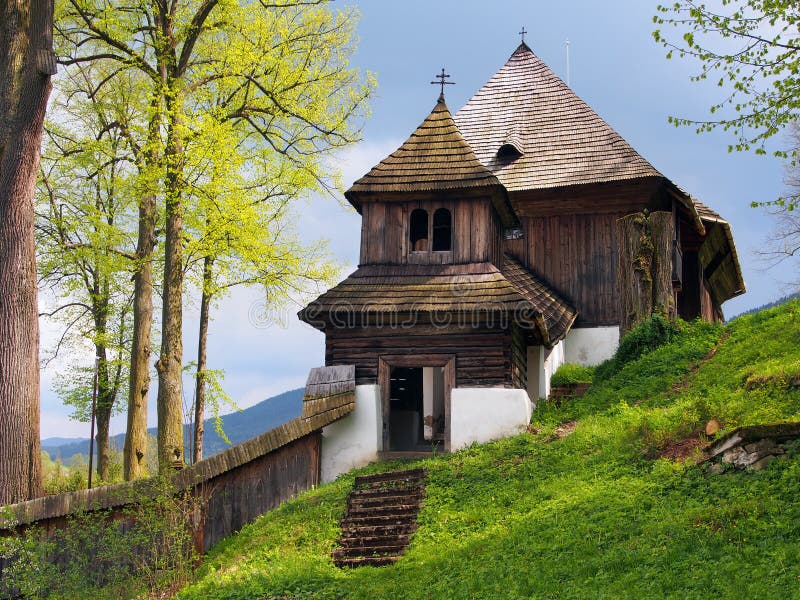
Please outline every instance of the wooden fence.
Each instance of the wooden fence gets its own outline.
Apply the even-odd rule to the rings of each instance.
[[[190,493],[203,500],[197,504],[202,507],[192,524],[193,539],[196,550],[203,552],[241,527],[300,492],[317,485],[320,479],[321,429],[327,425],[349,414],[355,406],[355,367],[339,367],[313,368],[309,376],[301,416],[272,430],[175,473],[172,478],[176,491]],[[9,535],[35,525],[45,534],[69,526],[70,515],[85,511],[107,511],[110,517],[124,521],[124,513],[134,499],[148,494],[149,479],[40,498],[10,506],[16,522],[0,526],[0,535]]]

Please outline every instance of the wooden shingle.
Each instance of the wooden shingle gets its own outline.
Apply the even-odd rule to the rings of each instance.
[[[479,160],[491,170],[510,192],[649,177],[664,177],[643,158],[536,56],[526,44],[522,43],[505,64],[454,116],[455,123]],[[499,149],[510,140],[522,152],[521,156],[509,159],[497,155]]]
[[[449,190],[480,188],[501,188],[498,179],[477,158],[455,125],[451,114],[444,101],[439,101],[430,114],[423,122],[399,148],[355,182],[344,195],[358,209],[361,195],[412,192],[429,192]]]
[[[475,319],[504,317],[502,322],[515,323],[525,328],[538,330],[544,344],[550,346],[565,336],[576,315],[574,309],[519,263],[507,257],[508,273],[489,263],[475,263],[452,265],[409,265],[401,269],[388,265],[362,266],[346,279],[311,303],[298,314],[302,320],[321,330],[327,327],[359,327],[374,322],[407,324],[441,320],[442,315],[452,314],[471,315]]]

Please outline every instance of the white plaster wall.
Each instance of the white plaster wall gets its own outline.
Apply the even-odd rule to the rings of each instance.
[[[590,366],[596,365],[612,357],[619,344],[619,326],[583,328],[574,328],[569,331],[566,338],[566,362]]]
[[[423,367],[423,423],[425,423],[425,418],[433,415],[434,381],[434,368],[430,367]],[[431,440],[433,435],[433,429],[430,425],[424,424],[423,427],[424,440]]]
[[[381,395],[379,385],[357,385],[356,390],[355,408],[348,416],[323,428],[321,454],[321,482],[326,483],[334,480],[337,476],[354,468],[363,466],[377,459],[377,454],[382,444]]]
[[[544,348],[541,346],[527,346],[527,371],[526,375],[527,383],[527,389],[529,397],[535,405],[540,397],[540,385],[542,366],[542,359],[541,355]]]
[[[541,346],[529,346],[527,350],[527,372],[528,394],[535,404],[537,399],[548,397],[550,392],[550,379],[557,369],[566,362],[566,350],[564,340],[557,343],[551,350]]]
[[[454,388],[451,392],[451,419],[450,434],[451,450],[455,451],[467,446],[473,442],[481,443],[517,434],[524,430],[530,422],[532,408],[528,393],[523,389],[489,388]]]

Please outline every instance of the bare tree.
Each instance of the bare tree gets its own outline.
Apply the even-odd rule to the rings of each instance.
[[[792,161],[786,165],[785,183],[788,189],[781,199],[771,204],[768,209],[775,221],[775,226],[769,237],[765,241],[762,249],[757,252],[761,260],[767,268],[771,268],[789,263],[793,263],[800,267],[800,210],[800,168],[796,162]],[[789,137],[793,148],[800,150],[800,124],[795,122],[791,125]],[[794,270],[793,279],[784,283],[795,289],[800,288],[800,273]]]

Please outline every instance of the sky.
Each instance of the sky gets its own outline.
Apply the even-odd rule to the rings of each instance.
[[[368,0],[333,4],[356,6],[360,12],[358,48],[351,64],[376,75],[378,86],[361,142],[338,158],[346,187],[397,148],[432,110],[440,89],[429,84],[444,66],[455,85],[446,87],[447,103],[453,114],[503,65],[520,42],[519,30],[526,28],[526,43],[561,78],[567,80],[567,43],[569,39],[570,87],[661,173],[730,221],[749,293],[725,303],[723,309],[728,317],[786,295],[792,276],[789,265],[766,271],[753,252],[767,239],[775,221],[762,209],[750,208],[750,202],[774,199],[784,191],[784,165],[776,158],[726,151],[733,139],[724,133],[696,134],[693,129],[668,124],[668,115],[702,119],[708,117],[708,107],[719,99],[719,88],[689,81],[699,66],[683,59],[666,60],[664,48],[654,42],[651,36],[656,3],[648,0],[620,0],[610,3],[582,0],[558,3],[535,0],[499,0],[491,3],[472,0],[401,1]],[[260,322],[263,299],[258,289],[239,291],[216,307],[209,333],[209,368],[225,370],[224,388],[242,409],[268,397],[304,385],[309,369],[324,364],[324,336],[296,319],[297,306],[287,308],[281,316],[285,326]],[[357,266],[361,219],[341,198],[309,198],[299,210],[300,228],[308,240],[328,238],[333,255],[343,267],[342,278]],[[72,421],[51,388],[69,357],[42,370],[42,437],[88,437],[89,424]],[[196,350],[197,310],[191,306],[185,313],[185,362],[193,360]],[[124,415],[113,419],[111,435],[124,432]],[[43,325],[43,345],[51,344],[58,333]],[[155,425],[155,408],[151,400],[151,426]],[[194,391],[188,387],[183,393],[188,400]]]

